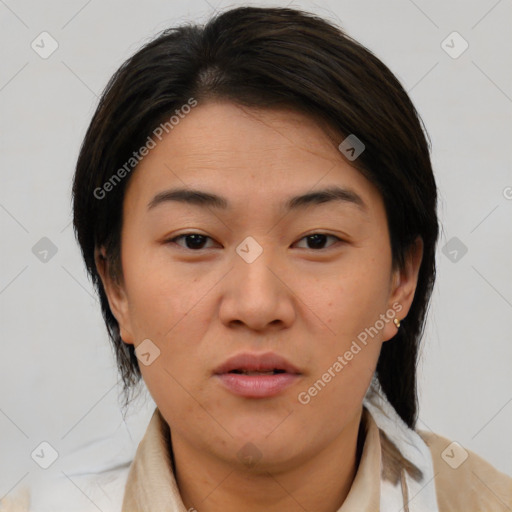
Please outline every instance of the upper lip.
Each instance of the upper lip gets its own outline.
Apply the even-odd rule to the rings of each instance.
[[[282,370],[291,374],[300,374],[299,370],[283,357],[273,352],[268,352],[264,353],[243,353],[237,354],[229,358],[214,370],[214,374],[220,374],[227,373],[234,370],[259,371]]]

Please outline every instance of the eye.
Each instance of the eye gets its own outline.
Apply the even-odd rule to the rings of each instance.
[[[199,250],[204,249],[205,242],[209,239],[212,240],[211,238],[205,235],[198,233],[186,233],[178,236],[174,238],[168,240],[167,243],[173,242],[180,246],[186,248],[184,249]],[[185,246],[184,246],[176,241],[185,239]]]
[[[209,237],[199,233],[185,233],[168,240],[167,243],[174,243],[186,249],[193,250],[199,250],[207,248],[205,245],[208,240],[214,240]],[[298,243],[305,240],[308,246],[302,248],[317,250],[325,249],[326,242],[328,238],[334,239],[334,243],[337,241],[344,241],[336,236],[323,233],[313,233],[302,238]],[[184,245],[177,241],[184,239]]]
[[[302,238],[299,242],[305,240],[309,247],[304,247],[307,249],[315,249],[313,250],[323,249],[328,238],[334,239],[336,241],[343,241],[339,237],[323,233],[313,233]]]

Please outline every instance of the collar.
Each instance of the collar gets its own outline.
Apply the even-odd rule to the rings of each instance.
[[[358,469],[347,498],[337,512],[373,512],[378,511],[439,512],[436,497],[432,459],[429,448],[416,432],[408,428],[379,390],[374,380],[363,401],[362,428],[365,436]],[[143,438],[138,447],[127,478],[122,509],[132,512],[148,512],[156,510],[165,510],[169,512],[186,512],[173,471],[171,459],[170,429],[160,412],[156,407]]]

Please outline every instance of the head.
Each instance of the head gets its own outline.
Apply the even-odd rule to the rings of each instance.
[[[244,8],[233,9],[218,15],[203,27],[190,25],[166,30],[122,65],[107,85],[82,144],[74,180],[74,227],[88,271],[100,296],[102,311],[115,351],[127,398],[142,377],[170,427],[208,446],[225,435],[265,443],[256,432],[266,432],[294,412],[264,446],[278,451],[284,439],[297,439],[306,422],[309,428],[297,453],[327,442],[358,409],[373,377],[405,423],[413,427],[417,416],[416,369],[419,346],[435,275],[435,248],[437,239],[436,190],[425,131],[413,104],[391,71],[373,54],[336,27],[313,15],[286,8]],[[277,352],[299,369],[299,378],[278,396],[263,399],[241,398],[220,385],[214,371],[232,355],[243,352]],[[151,364],[146,365],[136,356],[136,347],[150,339]],[[394,317],[402,319],[399,330],[393,322]]]

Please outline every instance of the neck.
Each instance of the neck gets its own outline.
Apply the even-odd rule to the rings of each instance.
[[[231,464],[196,449],[173,432],[172,437],[173,461],[176,479],[183,502],[189,511],[210,512],[233,512],[241,510],[248,512],[275,512],[285,510],[289,512],[304,512],[304,510],[314,510],[318,512],[336,512],[341,507],[349,492],[356,473],[364,440],[364,431],[361,427],[361,409],[357,414],[334,439],[313,457],[308,457],[287,470],[275,471],[270,468],[259,468],[258,472],[245,468],[241,468],[238,461]]]

